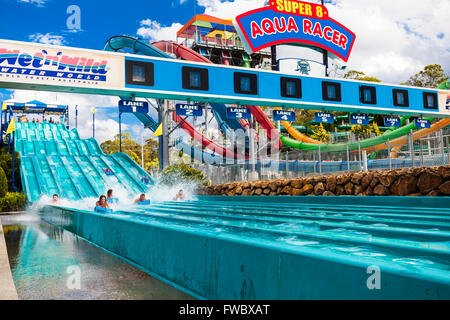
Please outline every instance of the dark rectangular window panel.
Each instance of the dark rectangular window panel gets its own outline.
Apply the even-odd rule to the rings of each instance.
[[[126,83],[129,84],[152,86],[154,85],[154,64],[150,62],[135,61],[131,60],[126,60],[126,67],[125,65],[126,73]]]
[[[208,69],[204,68],[188,67],[184,66],[186,67],[182,67],[182,87],[185,89],[197,90],[208,91],[209,89],[209,80]]]
[[[235,72],[234,75],[234,89],[235,93],[248,94],[256,95],[258,92],[257,87],[257,78],[256,74],[244,73],[239,72]]]
[[[409,107],[409,100],[408,91],[403,89],[393,89],[393,98],[394,106],[407,107]]]
[[[437,93],[427,92],[423,92],[423,94],[424,108],[431,109],[438,109],[438,102]]]
[[[291,78],[281,77],[280,80],[281,92],[281,96],[283,97],[296,98],[300,98],[302,97],[301,84],[301,79]]]
[[[322,92],[323,100],[332,101],[341,101],[341,87],[340,83],[323,81],[325,82],[322,82]]]
[[[360,102],[366,104],[375,104],[377,103],[376,92],[376,88],[372,86],[360,86]]]

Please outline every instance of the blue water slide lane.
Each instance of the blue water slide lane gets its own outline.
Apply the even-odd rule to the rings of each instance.
[[[140,181],[140,176],[149,175],[130,158],[125,154],[105,155],[96,140],[92,138],[85,140],[80,139],[78,132],[74,129],[69,131],[64,126],[55,124],[25,123],[17,122],[16,131],[15,147],[21,158],[20,170],[23,188],[30,202],[35,202],[44,194],[50,196],[56,192],[63,198],[74,200],[90,197],[97,197],[105,192],[105,187],[119,183],[125,189],[133,193],[146,192],[151,188]],[[107,168],[111,170],[112,175],[108,176],[103,172]]]

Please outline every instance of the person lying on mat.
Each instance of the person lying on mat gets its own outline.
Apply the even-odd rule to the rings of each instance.
[[[186,198],[183,190],[181,188],[177,194],[176,193],[175,199],[176,201],[181,200],[185,200],[185,198]]]
[[[101,208],[105,208],[110,209],[110,207],[105,195],[101,195],[99,199],[100,200],[96,202],[96,206]]]
[[[141,193],[139,197],[135,199],[134,204],[138,204],[139,202],[143,202],[147,201],[146,197],[144,193]]]
[[[59,199],[58,194],[53,194],[51,201],[50,199],[50,204],[59,205],[60,203],[59,204]]]
[[[108,203],[113,203],[118,202],[118,198],[114,197],[113,192],[112,188],[111,190],[110,188],[107,192],[107,197],[106,199]]]

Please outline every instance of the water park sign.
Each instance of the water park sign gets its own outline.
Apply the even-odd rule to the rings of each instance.
[[[315,121],[319,123],[327,123],[331,124],[334,123],[334,115],[329,113],[320,112],[316,112],[315,115]]]
[[[245,107],[227,107],[227,118],[230,119],[249,119],[251,118],[251,114],[250,109],[249,109]]]
[[[367,115],[363,115],[353,114],[350,117],[350,123],[354,125],[368,125],[369,123],[369,119]]]
[[[274,121],[283,121],[294,122],[296,118],[295,112],[291,111],[275,110],[273,112],[273,117]]]
[[[401,125],[401,121],[399,117],[385,117],[384,120],[384,126],[387,127],[400,127]]]
[[[64,85],[88,87],[99,86],[99,87],[112,86],[121,86],[124,78],[123,69],[123,58],[119,57],[113,57],[107,54],[92,53],[86,50],[80,49],[73,49],[37,44],[30,45],[25,43],[4,41],[0,42],[0,79],[6,79],[14,82],[36,84]]]
[[[271,46],[279,44],[294,43],[316,46],[331,52],[343,60],[347,62],[356,37],[354,33],[341,24],[329,17],[328,11],[325,6],[294,0],[270,0],[270,6],[253,10],[237,16],[234,22],[235,27],[244,43],[244,46],[247,52],[252,53]]]
[[[176,114],[180,116],[193,116],[195,117],[202,116],[203,112],[202,113],[203,110],[201,106],[200,105],[182,104],[176,104]]]
[[[119,112],[124,113],[148,113],[149,111],[149,106],[148,102],[142,101],[124,100],[120,100],[119,103]]]

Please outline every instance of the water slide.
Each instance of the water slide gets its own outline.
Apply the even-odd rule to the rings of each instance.
[[[186,60],[208,63],[212,63],[211,61],[198,53],[182,45],[172,41],[158,41],[151,44],[160,50],[175,55],[180,58]],[[261,127],[267,131],[267,136],[270,141],[279,141],[278,131],[275,128],[263,110],[257,106],[246,106],[251,112],[254,117]],[[232,130],[243,129],[248,129],[249,125],[247,120],[239,120],[229,119],[226,121]],[[218,112],[221,119],[225,122],[226,116],[226,106],[222,104],[213,104],[210,105]],[[282,147],[281,143],[277,144],[275,142],[274,146],[278,149]]]
[[[22,185],[28,201],[34,202],[40,199],[42,195],[50,196],[55,193],[66,199],[77,200],[89,197],[96,197],[105,193],[108,188],[122,188],[133,194],[147,192],[150,188],[141,182],[139,177],[148,174],[127,155],[123,153],[105,155],[95,139],[80,139],[78,132],[74,129],[68,131],[62,124],[34,123],[24,123],[16,123],[15,149],[19,152],[21,161],[20,166]],[[109,169],[112,173],[108,176],[103,169]]]
[[[114,36],[109,39],[105,45],[104,50],[109,51],[116,51],[128,49],[133,51],[133,53],[141,53],[145,55],[168,58],[172,58],[170,55],[151,45],[145,43],[139,40],[129,36]],[[219,145],[206,137],[201,133],[193,128],[190,124],[174,113],[173,120],[178,123],[181,123],[180,127],[184,129],[191,137],[200,142],[206,147],[222,156],[226,155],[235,159],[242,159],[246,156],[236,154],[235,152]],[[138,118],[146,125],[150,125],[153,120],[150,116],[142,116]],[[147,117],[144,119],[141,117]]]
[[[197,53],[197,52],[177,43],[172,41],[159,41],[152,43],[152,46],[174,57],[183,59],[184,60],[207,63],[213,63],[203,56]],[[226,115],[226,105],[218,103],[211,103],[212,110],[221,130],[229,137],[233,134],[230,132],[240,129],[245,129],[248,125],[248,121],[244,120],[228,119]]]

